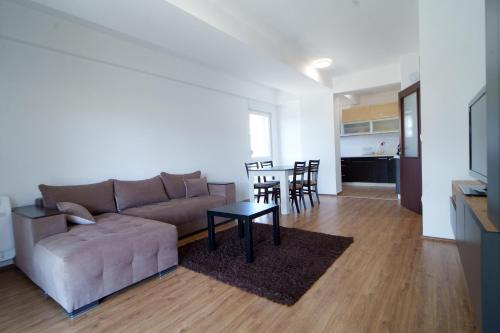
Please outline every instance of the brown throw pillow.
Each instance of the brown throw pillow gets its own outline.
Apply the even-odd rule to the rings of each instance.
[[[65,213],[68,221],[77,224],[95,224],[95,220],[88,210],[84,207],[80,205],[74,203],[68,202],[59,202],[56,206],[60,212]]]
[[[209,195],[208,186],[206,177],[202,177],[204,178],[196,179],[185,179],[184,181],[186,192],[186,198],[196,197]]]
[[[102,182],[92,184],[82,185],[60,186],[38,185],[42,195],[45,207],[55,209],[58,202],[70,202],[85,206],[90,213],[95,215],[105,213],[117,213],[115,202],[113,184],[112,180]]]
[[[169,198],[171,199],[182,198],[186,198],[186,188],[184,182],[185,179],[199,179],[201,176],[201,171],[197,171],[192,173],[186,174],[170,174],[163,172],[161,173],[161,177]]]
[[[114,180],[115,197],[117,206],[119,211],[134,207],[168,201],[168,198],[163,183],[159,176],[157,176],[150,179],[135,181],[128,181]]]

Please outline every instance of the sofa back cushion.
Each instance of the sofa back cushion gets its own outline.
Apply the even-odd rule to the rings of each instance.
[[[203,196],[209,195],[208,186],[206,177],[202,177],[204,178],[194,179],[186,179],[184,180],[186,191],[186,198],[198,197]]]
[[[150,204],[167,201],[169,200],[165,191],[161,178],[157,176],[150,179],[135,181],[131,181],[115,180],[114,182],[116,204],[119,211],[134,207]]]
[[[117,211],[114,196],[113,183],[112,179],[104,182],[84,185],[56,186],[51,186],[43,184],[39,185],[39,189],[42,195],[45,207],[55,209],[58,202],[70,202],[78,204],[85,207],[93,215],[105,213],[116,213]]]
[[[185,179],[197,179],[201,177],[201,171],[197,171],[187,174],[170,174],[163,172],[160,175],[164,185],[167,193],[170,199],[186,198],[186,188],[184,182]]]

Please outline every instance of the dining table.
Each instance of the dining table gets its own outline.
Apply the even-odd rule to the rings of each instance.
[[[249,180],[248,191],[250,200],[252,201],[254,197],[254,181],[255,177],[261,176],[266,176],[269,182],[269,178],[274,178],[274,180],[279,181],[280,188],[281,198],[286,198],[286,200],[280,200],[280,208],[281,214],[286,215],[290,213],[291,209],[290,203],[288,199],[289,187],[289,177],[293,175],[294,167],[289,165],[282,165],[284,166],[263,167],[265,168],[248,170]]]

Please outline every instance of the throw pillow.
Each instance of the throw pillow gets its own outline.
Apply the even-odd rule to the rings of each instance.
[[[206,177],[202,177],[204,178],[196,179],[185,179],[184,181],[186,192],[186,198],[196,197],[209,195],[208,186]]]
[[[201,171],[197,171],[192,173],[186,174],[170,174],[163,172],[161,173],[161,177],[169,198],[171,199],[184,198],[186,197],[186,190],[184,182],[185,179],[199,179],[201,176]]]
[[[60,202],[56,204],[59,211],[66,214],[67,220],[73,223],[78,224],[95,224],[95,220],[89,211],[84,207],[80,205],[74,203],[68,202]]]

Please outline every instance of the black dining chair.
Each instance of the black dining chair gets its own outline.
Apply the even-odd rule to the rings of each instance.
[[[310,201],[312,207],[314,207],[312,193],[316,193],[315,194],[318,204],[320,204],[320,200],[318,190],[318,180],[319,168],[320,160],[309,160],[309,163],[307,173],[307,179],[305,180],[303,185],[304,189],[304,194],[308,194]]]
[[[263,197],[264,199],[264,203],[268,203],[269,201],[269,193],[272,192],[273,186],[275,186],[277,182],[265,182],[267,181],[262,182],[260,176],[257,176],[257,182],[255,182],[255,179],[251,180],[250,179],[249,174],[249,170],[255,170],[259,169],[259,163],[257,162],[248,162],[250,163],[245,163],[246,170],[249,181],[253,181],[254,183],[254,188],[258,192],[253,196],[258,199],[257,200],[258,204],[260,202],[260,198]]]
[[[304,185],[306,169],[306,161],[302,162],[295,162],[292,180],[290,186],[290,198],[292,202],[292,206],[295,205],[297,213],[300,213],[299,202],[301,201],[303,205],[304,209],[306,209],[304,194]]]
[[[303,184],[305,180],[306,166],[306,161],[303,162],[295,162],[294,167],[292,178],[289,185],[289,194],[288,196],[293,208],[294,205],[297,213],[301,213],[300,212],[299,202],[301,202],[305,210],[306,207],[303,188]],[[273,194],[276,205],[279,198],[281,202],[281,193],[280,189],[278,184],[278,186],[273,187]]]
[[[264,176],[263,177],[263,181],[273,183],[273,188],[271,194],[272,192],[272,198],[271,198],[276,204],[277,202],[277,201],[275,197],[275,193],[274,188],[279,188],[279,186],[280,182],[276,180],[274,176],[271,176],[270,179],[268,177]],[[268,160],[270,161],[261,161],[260,164],[261,168],[272,168],[274,165],[272,160]]]

